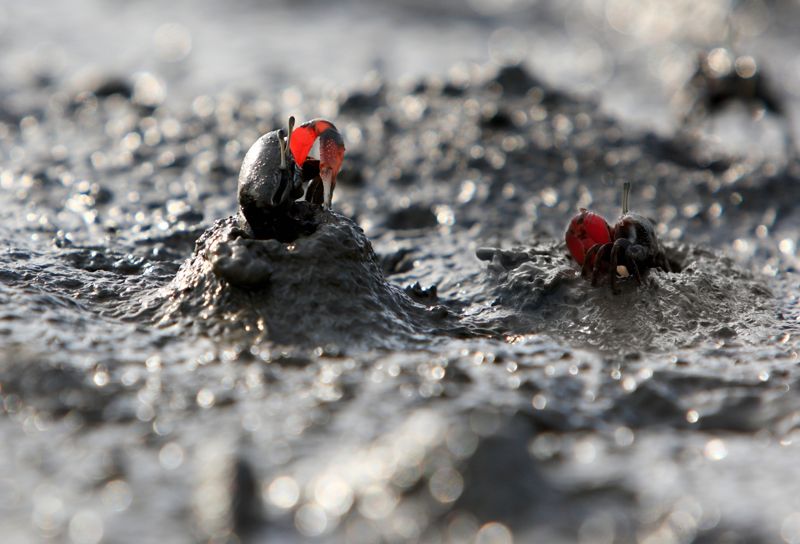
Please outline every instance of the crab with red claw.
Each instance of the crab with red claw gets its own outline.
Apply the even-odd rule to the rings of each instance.
[[[592,286],[596,286],[601,276],[607,273],[612,292],[619,295],[618,278],[626,278],[632,275],[640,286],[644,277],[651,268],[659,268],[666,272],[672,272],[673,268],[657,239],[653,223],[641,215],[629,212],[628,205],[630,182],[625,182],[623,191],[622,214],[613,228],[599,215],[582,208],[571,221],[565,234],[566,244],[572,256],[581,267],[581,276],[585,278],[591,277]]]
[[[322,119],[314,119],[295,128],[295,117],[289,117],[288,131],[283,129],[273,131],[263,135],[251,146],[244,158],[238,180],[238,199],[241,214],[258,237],[280,237],[280,233],[297,213],[295,202],[303,196],[306,202],[330,209],[337,176],[342,164],[345,150],[343,139],[332,122]],[[319,140],[320,159],[308,156],[316,140]],[[304,191],[303,186],[305,182],[310,182]]]

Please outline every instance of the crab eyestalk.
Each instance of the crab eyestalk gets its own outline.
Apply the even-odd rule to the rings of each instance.
[[[291,140],[295,124],[295,116],[290,116],[288,120],[288,133],[286,141],[286,151],[288,152],[291,148]]]
[[[282,131],[278,131],[278,140],[280,151],[280,164],[279,168],[282,170],[286,170],[287,166],[286,161],[286,154],[287,146],[282,135]]]
[[[294,136],[289,143],[290,149],[296,163],[302,168],[315,141],[319,139],[320,158],[319,163],[319,174],[323,187],[323,206],[330,210],[333,192],[336,184],[336,178],[341,167],[345,150],[344,142],[339,132],[331,122],[321,119],[315,119],[299,126],[294,132]]]
[[[291,138],[295,122],[295,118],[292,116],[290,116],[288,122],[288,134],[285,143],[282,136],[279,137],[280,157],[280,170],[286,170],[287,166],[287,152],[290,150]]]
[[[627,181],[623,184],[622,207],[622,215],[627,215],[629,211],[629,197],[631,186],[631,181]]]

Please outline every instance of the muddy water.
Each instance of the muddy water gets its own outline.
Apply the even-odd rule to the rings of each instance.
[[[5,90],[0,130],[1,309],[0,528],[7,542],[301,541],[660,542],[800,542],[798,451],[798,286],[796,249],[800,164],[714,154],[693,139],[655,136],[604,112],[596,102],[546,84],[533,71],[482,67],[454,76],[340,92],[337,102],[309,91],[299,107],[290,94],[227,92],[165,105],[160,81],[141,74],[73,89],[44,82]],[[349,150],[330,213],[315,209],[316,231],[291,242],[252,239],[236,225],[236,179],[243,154],[259,135],[282,125],[289,114],[314,116],[322,112],[335,119]],[[616,219],[622,180],[633,180],[632,209],[653,219],[668,256],[680,272],[651,271],[641,286],[626,281],[620,295],[582,280],[563,243],[563,230],[579,206]]]

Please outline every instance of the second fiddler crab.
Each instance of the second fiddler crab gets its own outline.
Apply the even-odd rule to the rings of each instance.
[[[330,209],[337,176],[342,164],[345,150],[343,139],[332,122],[322,119],[315,119],[295,127],[295,117],[289,117],[288,130],[281,129],[264,134],[249,149],[243,160],[238,180],[238,200],[241,213],[257,237],[280,237],[280,231],[286,229],[285,223],[298,213],[295,204],[302,196],[306,202]],[[316,140],[319,140],[319,160],[308,156]],[[310,182],[305,190],[304,182]]]
[[[565,234],[566,244],[572,256],[581,267],[581,276],[585,278],[591,277],[592,286],[596,286],[601,276],[607,274],[612,292],[618,294],[620,290],[617,284],[620,278],[634,277],[638,284],[642,284],[642,279],[651,268],[659,268],[666,272],[672,272],[673,268],[659,242],[652,221],[641,215],[629,212],[628,203],[631,184],[627,182],[623,186],[622,214],[613,228],[599,215],[582,208],[570,222]]]

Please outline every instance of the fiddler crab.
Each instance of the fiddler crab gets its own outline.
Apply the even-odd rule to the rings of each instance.
[[[627,278],[632,275],[641,286],[642,280],[650,268],[659,268],[666,272],[671,272],[672,268],[656,236],[654,225],[650,220],[638,214],[629,212],[628,205],[630,182],[625,182],[623,189],[622,214],[613,228],[599,215],[582,208],[578,214],[571,220],[565,234],[566,244],[572,256],[581,267],[581,276],[585,278],[591,277],[592,286],[596,286],[600,277],[608,273],[611,290],[615,295],[621,291],[617,286],[618,278]]]
[[[330,209],[337,176],[342,164],[345,150],[343,139],[332,122],[322,119],[314,119],[295,128],[295,118],[290,116],[287,130],[281,129],[270,132],[260,137],[249,149],[243,160],[238,180],[238,199],[240,211],[257,236],[268,236],[275,227],[276,222],[291,216],[293,204],[303,196],[305,201]],[[316,140],[319,140],[319,160],[308,156]],[[304,192],[303,186],[305,182],[310,182]]]

